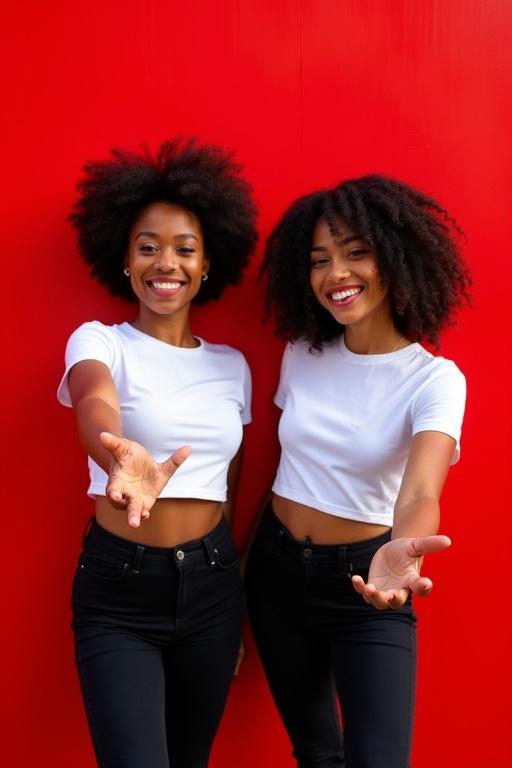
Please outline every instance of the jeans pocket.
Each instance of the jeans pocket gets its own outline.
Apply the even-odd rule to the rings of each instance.
[[[120,559],[107,556],[102,553],[86,551],[81,556],[78,566],[78,570],[103,581],[119,581],[127,574],[129,566],[128,563]]]
[[[237,549],[232,541],[227,541],[222,546],[214,547],[215,559],[216,563],[220,569],[230,569],[239,564],[239,555]]]

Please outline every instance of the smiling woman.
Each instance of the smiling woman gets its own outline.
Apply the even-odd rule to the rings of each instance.
[[[465,378],[452,361],[431,354],[419,341],[437,341],[440,330],[468,297],[469,276],[458,250],[452,219],[436,202],[411,187],[388,178],[373,176],[353,180],[295,201],[268,239],[264,269],[267,279],[267,306],[276,313],[279,334],[287,341],[275,403],[282,411],[279,427],[281,455],[271,497],[252,546],[246,577],[248,609],[268,679],[301,768],[325,767],[409,768],[415,688],[415,619],[410,596],[429,594],[433,583],[420,573],[424,553],[445,550],[451,540],[439,535],[440,497],[448,469],[460,456],[459,440],[465,401]],[[340,700],[344,730],[342,735],[332,684]]]
[[[89,458],[90,477],[89,494],[94,500],[95,515],[87,529],[73,585],[72,604],[77,666],[99,766],[113,768],[168,768],[169,764],[205,767],[237,662],[242,622],[242,595],[240,569],[229,526],[240,466],[243,426],[250,421],[251,372],[240,352],[225,345],[211,344],[193,334],[189,317],[191,304],[219,297],[227,284],[239,282],[256,241],[255,212],[248,185],[240,176],[240,169],[221,148],[174,141],[163,145],[156,157],[114,151],[112,161],[87,164],[72,220],[78,231],[81,252],[95,275],[111,292],[139,304],[133,320],[109,327],[98,322],[85,323],[72,334],[66,350],[66,369],[57,395],[63,404],[75,408],[80,438]]]

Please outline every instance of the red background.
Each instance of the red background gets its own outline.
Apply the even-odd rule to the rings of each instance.
[[[443,340],[443,355],[454,357],[468,378],[469,394],[461,463],[452,470],[444,496],[443,528],[455,541],[451,551],[428,562],[428,572],[437,582],[433,596],[419,606],[421,643],[414,762],[415,767],[510,766],[509,704],[507,551],[511,533],[505,493],[510,480],[510,387],[507,373],[511,267],[509,244],[510,110],[512,5],[506,0],[194,0],[179,3],[171,0],[3,1],[4,70],[4,197],[1,220],[4,332],[2,389],[4,434],[3,527],[0,562],[3,585],[2,678],[4,698],[0,760],[4,765],[90,768],[94,765],[73,664],[67,599],[82,529],[92,507],[85,496],[86,470],[71,414],[56,404],[55,389],[62,369],[64,344],[71,330],[85,320],[120,321],[133,312],[92,282],[77,254],[74,237],[66,221],[80,167],[86,159],[104,156],[112,145],[156,147],[162,139],[182,132],[237,149],[259,202],[262,240],[286,205],[298,195],[349,176],[382,171],[418,185],[437,196],[455,215],[467,233],[467,254],[475,279],[475,306]],[[271,475],[276,452],[272,398],[281,346],[261,322],[261,290],[256,278],[261,246],[242,288],[229,291],[221,302],[195,312],[195,332],[242,348],[253,368],[255,395],[235,532],[242,543]],[[292,766],[287,741],[270,699],[254,647],[249,639],[248,656],[232,691],[211,764],[215,768]]]

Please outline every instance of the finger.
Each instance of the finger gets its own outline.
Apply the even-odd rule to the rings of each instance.
[[[109,451],[116,460],[119,461],[125,457],[128,449],[126,440],[108,432],[101,432],[99,436],[102,446]]]
[[[394,610],[399,608],[404,605],[407,599],[409,594],[409,590],[402,589],[398,590],[390,590],[387,594],[388,607]]]
[[[384,610],[390,608],[387,593],[381,590],[379,590],[372,584],[370,583],[366,585],[366,594],[369,603],[379,610]]]
[[[432,536],[413,538],[409,545],[409,553],[411,557],[421,557],[425,554],[439,552],[444,550],[451,546],[451,541],[448,536],[440,535],[434,535]]]
[[[418,576],[415,578],[411,579],[410,585],[410,589],[417,595],[423,597],[427,597],[431,592],[433,587],[433,583],[429,578],[422,576]]]
[[[143,502],[139,499],[133,499],[129,501],[127,509],[128,515],[128,523],[130,527],[137,528],[140,526],[141,517],[143,512]]]
[[[115,478],[109,480],[107,484],[106,491],[107,496],[113,505],[117,508],[126,508],[127,504],[126,500],[124,499],[123,488],[123,484]]]
[[[177,469],[186,459],[190,454],[192,450],[190,446],[183,446],[175,451],[166,461],[161,464],[162,471],[170,477],[172,476]]]
[[[351,580],[354,588],[356,592],[362,596],[367,603],[370,602],[366,594],[366,585],[362,577],[358,575],[354,575]]]

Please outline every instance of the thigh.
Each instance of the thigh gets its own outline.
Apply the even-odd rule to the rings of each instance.
[[[101,534],[107,541],[103,546],[88,540],[80,558],[73,585],[72,603],[76,658],[87,716],[99,766],[103,768],[169,768],[165,721],[165,675],[161,650],[170,634],[169,605],[173,603],[173,580],[168,577],[169,570],[149,567],[134,571],[127,556],[108,546],[108,538]]]
[[[301,590],[300,571],[295,573],[293,566],[287,567],[286,558],[263,542],[257,540],[253,548],[246,578],[247,606],[255,638],[272,694],[291,740],[297,764],[301,768],[334,768],[343,765],[343,742],[340,727],[332,668],[329,639],[311,633],[305,626],[304,606],[299,596]]]
[[[409,765],[414,703],[416,650],[415,639],[415,620],[410,608],[401,609],[401,613],[379,612],[368,606],[365,618],[359,612],[355,621],[347,620],[333,642],[333,660],[336,682],[343,715],[347,768],[405,768]]]
[[[188,575],[186,600],[180,603],[184,619],[178,626],[177,638],[165,657],[167,688],[166,697],[167,729],[170,760],[173,768],[206,768],[213,741],[222,716],[233,677],[241,639],[243,608],[242,583],[237,555],[231,541],[216,553],[219,559],[213,566],[201,565]]]
[[[164,670],[161,651],[153,645],[129,634],[101,627],[82,627],[76,634],[76,656],[84,702],[98,763],[101,768],[139,768],[144,765],[153,768],[165,768],[169,767],[165,721],[165,695]]]

